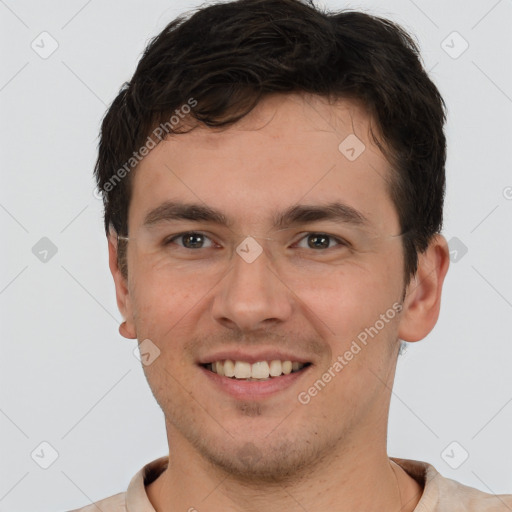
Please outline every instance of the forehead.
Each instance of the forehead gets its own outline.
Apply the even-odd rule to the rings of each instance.
[[[326,99],[315,96],[293,95],[273,95],[262,100],[250,113],[235,124],[221,129],[200,126],[185,134],[174,135],[157,145],[139,165],[134,174],[130,210],[129,225],[141,224],[147,211],[169,200],[204,204],[223,212],[236,221],[251,223],[270,221],[276,212],[298,204],[315,204],[341,202],[355,208],[378,224],[388,223],[396,220],[396,213],[388,192],[391,173],[388,163],[370,136],[371,120],[362,107],[356,103],[344,99],[330,105]]]

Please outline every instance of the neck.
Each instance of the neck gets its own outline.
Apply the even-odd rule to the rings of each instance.
[[[388,458],[385,450],[376,450],[367,445],[362,449],[345,451],[343,455],[337,454],[326,456],[311,470],[297,475],[293,480],[289,478],[281,482],[269,483],[242,480],[234,476],[223,473],[199,456],[193,448],[178,450],[173,449],[168,468],[151,484],[146,488],[150,500],[157,512],[167,512],[173,510],[222,510],[226,512],[256,512],[263,508],[269,512],[280,512],[284,510],[324,510],[337,511],[354,509],[379,512],[392,511],[413,512],[422,494],[422,487],[402,469]]]

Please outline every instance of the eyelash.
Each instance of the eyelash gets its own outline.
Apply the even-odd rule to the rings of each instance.
[[[335,242],[340,246],[347,247],[351,247],[351,244],[343,239],[327,233],[321,232],[312,231],[304,233],[302,237],[296,242],[293,244],[295,245],[313,235],[320,236],[324,236],[330,239]],[[181,233],[172,236],[164,240],[163,243],[164,246],[168,246],[176,240],[188,235],[199,235],[211,241],[209,242],[216,243],[209,236],[202,232],[198,231],[189,231]],[[193,250],[205,249],[205,246],[198,249],[193,249],[180,246],[184,249]],[[323,250],[334,248],[330,246]],[[320,252],[322,249],[316,249]],[[314,249],[310,248],[312,250],[316,250]]]

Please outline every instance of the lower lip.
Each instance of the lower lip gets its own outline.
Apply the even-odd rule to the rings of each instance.
[[[201,366],[199,367],[203,372],[211,381],[215,385],[223,391],[240,400],[255,400],[269,397],[291,387],[307,373],[312,365],[309,365],[302,370],[278,377],[274,377],[263,381],[248,381],[221,376]]]

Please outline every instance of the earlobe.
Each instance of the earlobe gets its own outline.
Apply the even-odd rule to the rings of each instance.
[[[121,323],[119,327],[119,331],[120,335],[128,339],[135,339],[137,338],[133,324],[129,324],[127,323],[129,322],[125,321]]]
[[[414,278],[410,282],[407,287],[400,324],[398,338],[410,342],[418,341],[426,337],[436,324],[439,315],[443,282],[449,267],[449,252],[446,240],[442,235],[435,235],[425,252],[418,255],[418,268]]]
[[[128,287],[127,280],[123,275],[118,264],[118,243],[117,236],[111,231],[108,236],[109,267],[113,277],[116,291],[116,299],[119,311],[126,320],[119,325],[119,333],[124,337],[128,339],[136,339],[137,337],[134,324],[130,297]]]

